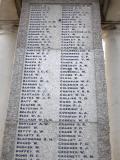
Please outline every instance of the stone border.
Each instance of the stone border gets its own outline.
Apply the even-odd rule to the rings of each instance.
[[[11,89],[9,103],[8,111],[6,121],[4,136],[1,160],[13,160],[14,158],[14,151],[16,134],[18,119],[18,115],[20,96],[23,68],[25,51],[27,39],[27,32],[29,16],[29,4],[32,3],[52,3],[50,4],[57,3],[65,3],[63,4],[68,3],[74,4],[76,3],[85,4],[87,3],[92,4],[93,36],[93,47],[95,59],[95,67],[96,89],[96,100],[97,104],[98,128],[98,153],[99,157],[98,160],[111,160],[111,155],[109,139],[109,123],[108,119],[107,102],[106,84],[105,79],[105,75],[104,62],[102,46],[101,29],[101,25],[100,27],[101,22],[100,20],[99,5],[98,0],[23,0],[23,7],[22,7],[20,23],[18,34],[17,43],[16,55],[13,73],[13,76],[11,84]]]
[[[14,151],[16,135],[18,119],[18,112],[19,108],[20,94],[22,82],[22,78],[24,59],[24,55],[26,46],[27,38],[27,34],[29,11],[29,7],[28,3],[23,3],[21,14],[19,30],[18,31],[17,42],[15,60],[13,70],[11,86],[10,92],[9,103],[6,120],[4,135],[2,151],[1,160],[13,160],[14,158]]]
[[[104,55],[102,45],[102,39],[101,24],[99,2],[94,2],[93,5],[93,16],[92,14],[93,20],[93,36],[94,36],[93,40],[93,44],[95,61],[95,69],[96,87],[96,94],[97,112],[97,123],[98,137],[98,153],[99,157],[98,160],[111,160],[111,152],[110,141],[109,130],[110,132],[109,125],[108,111],[107,96],[107,90],[105,76],[105,72]]]

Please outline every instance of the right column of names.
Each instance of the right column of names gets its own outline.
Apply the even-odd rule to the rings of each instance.
[[[87,159],[94,159],[96,160],[97,156],[97,124],[96,126],[97,118],[97,113],[95,93],[95,85],[94,62],[94,58],[92,34],[91,9],[91,5],[81,5],[77,6],[69,5],[64,5],[62,8],[62,18],[60,21],[62,22],[61,51],[61,55],[60,78],[60,97],[59,120],[59,130],[58,153],[58,160],[69,160],[78,159],[82,160]]]

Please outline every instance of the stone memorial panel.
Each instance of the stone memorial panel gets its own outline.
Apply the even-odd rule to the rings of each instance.
[[[13,75],[8,112],[6,123],[5,134],[3,144],[2,160],[75,160],[110,160],[109,129],[107,112],[106,93],[104,74],[104,69],[103,54],[101,45],[99,5],[96,0],[81,0],[77,1],[69,0],[60,1],[54,0],[48,1],[50,0],[24,0],[23,3],[22,12],[18,36],[17,51]]]

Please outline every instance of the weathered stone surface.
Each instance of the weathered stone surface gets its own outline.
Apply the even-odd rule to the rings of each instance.
[[[2,160],[48,160],[46,159],[55,160],[74,160],[78,159],[97,160],[110,160],[109,127],[107,108],[106,92],[106,88],[104,70],[104,63],[101,39],[100,17],[99,10],[99,5],[97,0],[66,0],[62,1],[56,0],[24,0],[23,3],[22,12],[19,30],[16,56],[13,74],[7,119],[3,144]]]

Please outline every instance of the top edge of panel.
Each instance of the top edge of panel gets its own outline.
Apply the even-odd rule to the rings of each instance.
[[[96,0],[23,0],[23,3],[27,3],[25,2],[30,3],[35,3],[33,4],[37,3],[41,3],[46,4],[44,3],[49,3],[54,4],[52,3],[57,4],[61,4],[70,3],[73,4],[78,3],[82,4],[80,3],[85,4],[93,3],[97,3],[100,1]]]

